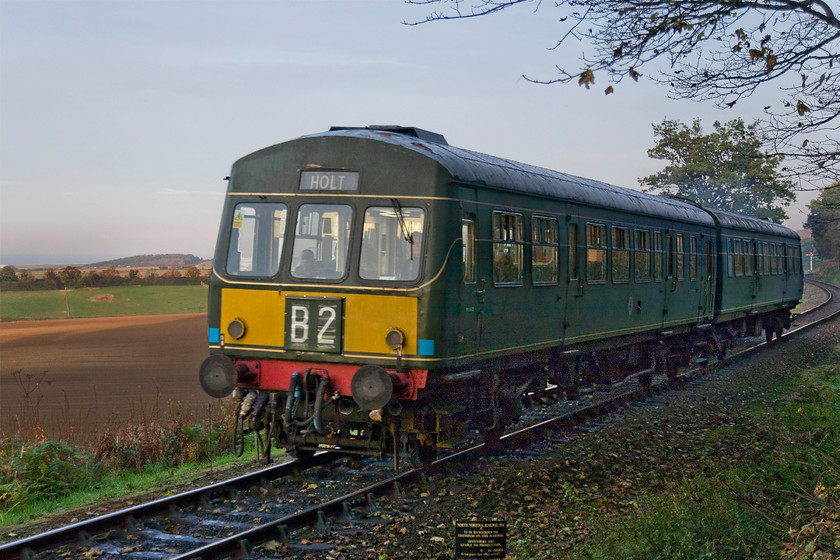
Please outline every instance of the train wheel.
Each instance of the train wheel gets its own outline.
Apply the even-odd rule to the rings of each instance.
[[[639,385],[641,386],[644,391],[649,392],[651,387],[653,375],[651,371],[640,375],[638,378]]]
[[[720,339],[716,336],[712,336],[712,344],[713,352],[717,360],[721,361],[725,359],[727,351],[727,342]]]
[[[314,450],[295,448],[287,448],[287,454],[293,457],[298,460],[304,461],[310,459],[314,456],[315,452]]]
[[[678,375],[678,366],[676,357],[670,356],[666,358],[665,369],[665,373],[668,379],[673,381],[677,379]]]
[[[484,446],[489,452],[494,453],[501,451],[502,447],[500,436],[504,435],[504,429],[494,429],[486,432],[482,438]]]
[[[408,443],[407,448],[407,456],[406,458],[409,464],[415,467],[420,467],[428,465],[434,461],[437,457],[437,449],[422,444],[416,439],[412,438]]]
[[[765,331],[765,338],[767,343],[768,343],[772,342],[774,334],[774,330],[771,328],[766,328]]]
[[[572,400],[572,401],[580,399],[580,389],[576,386],[572,386],[568,387],[564,387],[563,394],[566,400]]]

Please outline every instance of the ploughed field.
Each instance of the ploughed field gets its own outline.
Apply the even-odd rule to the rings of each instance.
[[[178,413],[199,419],[207,419],[215,400],[205,394],[199,385],[198,368],[207,354],[207,317],[203,314],[165,315],[31,321],[0,323],[0,436],[7,438],[17,435],[39,436],[38,425],[46,437],[83,444],[104,427],[157,418],[164,420]]]

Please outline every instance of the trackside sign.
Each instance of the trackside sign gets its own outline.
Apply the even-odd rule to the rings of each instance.
[[[475,559],[488,560],[500,560],[506,557],[506,548],[507,532],[506,521],[491,520],[483,521],[455,521],[455,560],[471,560]]]

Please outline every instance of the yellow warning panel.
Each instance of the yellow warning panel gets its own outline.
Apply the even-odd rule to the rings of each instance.
[[[284,333],[283,296],[276,290],[234,289],[223,289],[221,299],[221,316],[220,329],[225,338],[226,344],[282,347]],[[240,339],[233,339],[228,331],[228,327],[237,318],[245,324],[245,333]]]
[[[406,338],[403,354],[417,354],[417,315],[418,301],[416,297],[383,295],[323,292],[315,293],[309,292],[244,289],[223,289],[221,301],[221,331],[225,336],[225,344],[241,346],[275,347],[282,348],[285,344],[285,330],[286,297],[339,298],[344,300],[343,334],[343,353],[365,353],[390,354],[394,352],[384,341],[390,329],[397,328],[405,332]],[[245,333],[240,339],[233,339],[227,328],[237,318],[245,324]]]

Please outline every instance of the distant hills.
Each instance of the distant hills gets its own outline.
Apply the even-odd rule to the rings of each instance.
[[[206,261],[205,260],[192,254],[150,254],[146,255],[139,255],[92,263],[86,266],[93,268],[103,268],[116,267],[120,268],[145,267],[175,267],[182,268],[192,266],[196,266]]]

